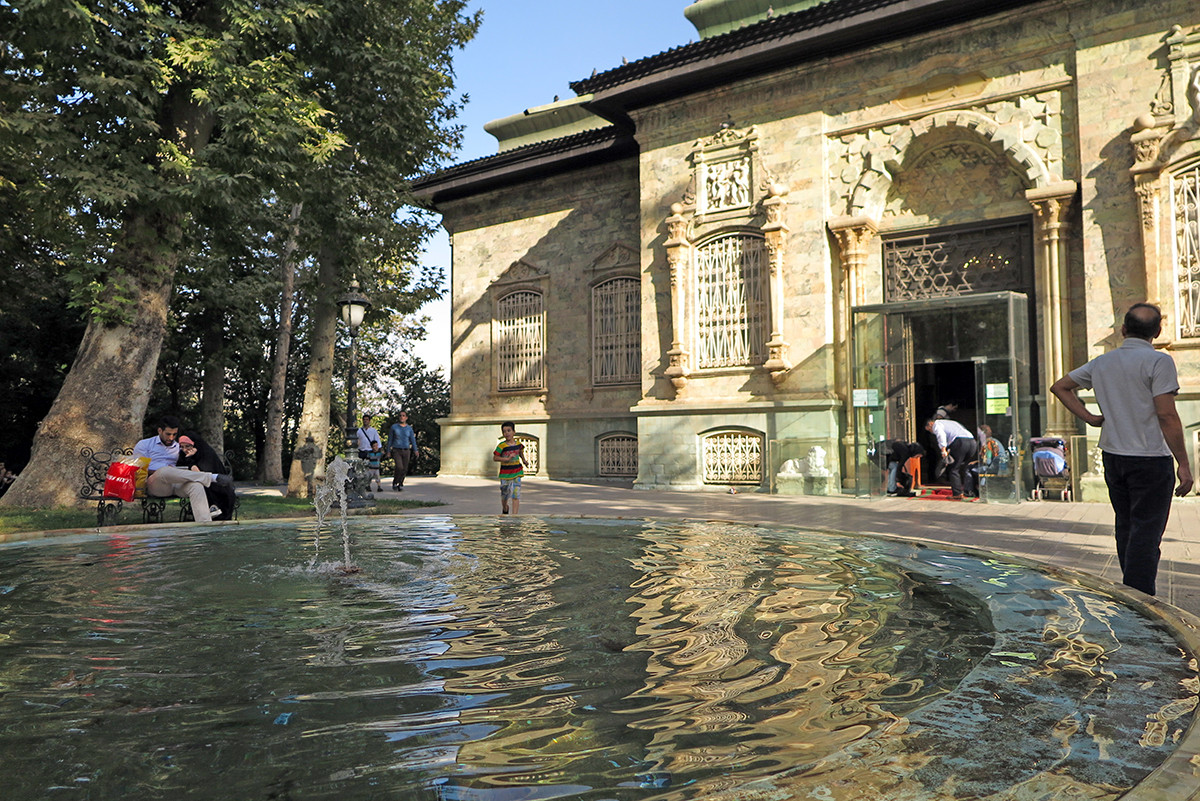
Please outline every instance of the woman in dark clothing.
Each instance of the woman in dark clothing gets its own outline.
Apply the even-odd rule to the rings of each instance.
[[[215,450],[196,434],[179,436],[180,456],[177,463],[179,467],[198,471],[225,474],[229,472]],[[213,520],[231,520],[235,501],[235,494],[232,486],[225,487],[214,483],[205,489],[209,502],[219,510],[213,512]]]

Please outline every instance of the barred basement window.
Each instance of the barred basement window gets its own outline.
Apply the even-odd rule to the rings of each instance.
[[[538,438],[528,435],[520,434],[516,434],[514,438],[524,446],[523,454],[526,462],[524,470],[525,475],[534,475],[538,473],[540,468],[540,461],[539,442]]]
[[[518,291],[501,298],[497,304],[497,337],[496,350],[498,362],[498,386],[499,390],[536,389],[543,387],[544,321],[542,297],[540,293],[529,291]]]
[[[1181,338],[1200,337],[1200,164],[1187,171],[1172,177],[1172,192],[1176,272],[1178,332]]]
[[[762,238],[746,235],[731,235],[718,238],[700,247],[696,252],[697,328],[697,363],[699,368],[714,368],[755,364],[765,360],[768,331],[768,294],[765,250]]]
[[[613,278],[594,287],[592,302],[593,324],[593,380],[596,385],[605,385],[635,383],[640,379],[640,283],[636,278]]]
[[[705,484],[760,484],[762,480],[762,436],[755,434],[736,432],[724,432],[708,435],[703,440],[703,467]]]
[[[600,438],[598,443],[599,457],[599,476],[636,476],[638,471],[638,460],[637,437],[628,435],[611,435]]]

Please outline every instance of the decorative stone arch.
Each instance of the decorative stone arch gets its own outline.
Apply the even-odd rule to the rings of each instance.
[[[852,217],[865,217],[877,220],[882,217],[884,204],[895,173],[903,169],[920,137],[937,129],[954,128],[973,133],[1006,157],[1030,189],[1045,188],[1055,183],[1050,171],[1036,150],[1023,141],[1021,127],[1014,124],[1003,124],[982,113],[965,109],[939,112],[916,121],[894,133],[887,145],[866,153],[863,171],[856,186],[851,192],[847,214]]]
[[[595,438],[595,445],[597,469],[597,475],[601,477],[609,477],[632,478],[637,476],[638,468],[638,438],[635,432],[623,430],[605,432]]]
[[[957,129],[971,134],[1011,164],[1026,186],[1025,194],[1034,217],[1037,243],[1034,266],[1037,291],[1037,313],[1041,321],[1042,341],[1036,344],[1041,350],[1042,387],[1070,369],[1068,361],[1071,352],[1067,342],[1071,317],[1065,265],[1067,261],[1066,214],[1079,186],[1056,175],[1038,150],[1025,140],[1026,127],[1014,118],[1005,122],[969,108],[940,111],[898,128],[886,144],[865,151],[860,175],[848,198],[845,216],[831,218],[828,226],[837,239],[841,253],[841,270],[835,281],[837,316],[835,320],[837,386],[843,402],[848,404],[852,391],[849,363],[850,309],[865,302],[865,271],[872,249],[878,247],[877,234],[893,179],[910,160],[925,154],[918,146],[922,136],[941,129]],[[1056,400],[1050,399],[1046,434],[1067,435],[1075,429],[1070,415]],[[847,447],[853,432],[848,428],[845,443]]]

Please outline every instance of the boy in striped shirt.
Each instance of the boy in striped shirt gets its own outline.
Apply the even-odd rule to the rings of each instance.
[[[500,463],[499,472],[502,514],[509,514],[511,500],[511,510],[514,515],[519,513],[520,488],[523,475],[523,467],[527,465],[523,452],[523,446],[515,437],[515,425],[510,422],[504,422],[501,427],[503,438],[497,445],[493,452],[493,461]]]

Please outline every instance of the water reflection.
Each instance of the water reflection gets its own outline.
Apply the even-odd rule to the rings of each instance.
[[[305,569],[315,533],[278,524],[141,539],[107,538],[0,550],[0,763],[9,768],[5,799],[37,799],[68,792],[81,798],[542,799],[822,798],[826,799],[1115,798],[1160,763],[1189,724],[1197,704],[1196,664],[1161,627],[1109,597],[1007,563],[891,543],[727,525],[434,518],[354,522],[357,576]]]

